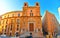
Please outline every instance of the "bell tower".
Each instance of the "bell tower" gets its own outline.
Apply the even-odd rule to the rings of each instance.
[[[36,12],[35,14],[38,16],[41,16],[40,11],[40,6],[38,2],[36,2],[35,4],[36,10],[35,8]]]
[[[37,1],[35,5],[37,7],[39,7],[39,3]]]
[[[24,4],[24,7],[28,7],[28,3],[26,1]]]
[[[27,8],[28,8],[28,4],[29,3],[25,2],[23,8],[23,16],[26,16]]]

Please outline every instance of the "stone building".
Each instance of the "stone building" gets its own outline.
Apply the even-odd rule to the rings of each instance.
[[[2,34],[2,30],[1,21],[1,15],[0,17],[0,36]]]
[[[46,12],[42,20],[43,31],[45,35],[46,34],[49,35],[47,34],[55,35],[56,35],[56,34],[58,31],[58,26],[59,24],[54,14],[51,13],[47,11]]]
[[[23,34],[28,35],[30,33],[32,33],[33,38],[34,36],[37,37],[43,36],[42,28],[42,24],[40,10],[40,6],[38,2],[34,5],[36,6],[28,6],[28,3],[24,3],[23,10],[21,11],[14,11],[6,13],[1,16],[2,17],[1,24],[3,29],[2,30],[2,34],[4,34],[8,36],[14,36],[25,35]]]

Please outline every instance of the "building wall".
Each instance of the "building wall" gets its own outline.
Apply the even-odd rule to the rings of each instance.
[[[0,36],[2,34],[2,30],[1,21],[1,15],[0,17]]]
[[[34,6],[28,6],[28,3],[24,3],[23,10],[24,11],[15,11],[9,12],[5,14],[2,15],[2,17],[1,24],[3,29],[2,30],[3,34],[5,34],[9,36],[15,36],[18,31],[19,36],[20,35],[24,33],[29,32],[35,33],[36,31],[38,35],[36,36],[40,36],[39,33],[43,34],[42,33],[42,24],[40,12],[40,8],[39,3],[35,3],[37,4]],[[29,23],[34,23],[34,31],[29,31],[30,27],[29,29]],[[10,35],[10,33],[11,33],[11,34]],[[34,35],[34,34],[33,33],[33,35]]]
[[[43,19],[44,19],[43,22],[43,24],[44,30],[48,32],[48,34],[52,34],[53,36],[53,34],[58,32],[57,26],[58,24],[58,22],[55,16],[49,12],[47,10],[46,13]]]

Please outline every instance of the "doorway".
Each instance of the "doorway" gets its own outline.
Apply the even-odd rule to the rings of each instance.
[[[34,31],[34,23],[29,23],[29,31]]]

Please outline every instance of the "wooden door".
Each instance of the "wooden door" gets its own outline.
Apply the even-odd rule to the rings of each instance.
[[[34,31],[34,23],[29,23],[29,31]]]

